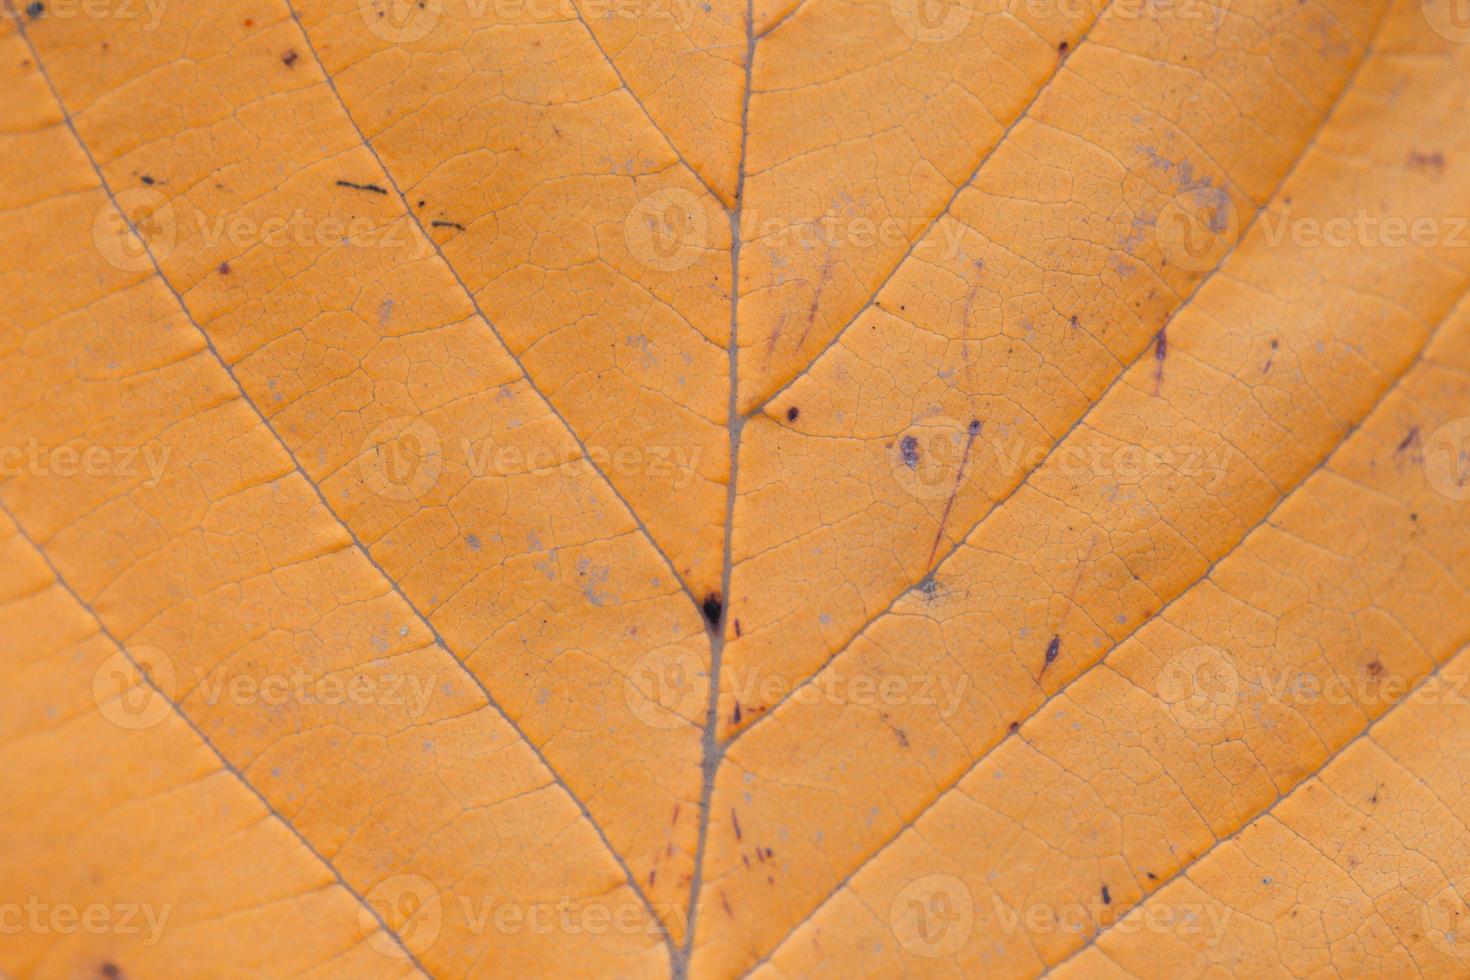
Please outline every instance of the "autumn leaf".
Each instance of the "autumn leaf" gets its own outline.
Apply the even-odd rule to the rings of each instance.
[[[0,126],[0,977],[759,976],[1463,976],[1470,972],[1470,136],[1470,10],[1457,0],[98,0],[2,0]]]

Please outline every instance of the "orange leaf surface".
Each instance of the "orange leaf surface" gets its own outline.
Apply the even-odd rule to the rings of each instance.
[[[1459,976],[1470,974],[1470,107],[1470,10],[1455,0],[73,0],[0,3],[0,773],[0,977],[248,977]]]

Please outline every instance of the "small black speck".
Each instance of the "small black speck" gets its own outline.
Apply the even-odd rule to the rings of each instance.
[[[1058,51],[1063,54],[1067,53],[1070,46],[1068,41],[1064,40],[1058,44]]]
[[[982,428],[982,423],[978,420],[972,419],[968,428],[968,434],[973,437],[978,435]]]
[[[418,199],[417,205],[420,209],[426,206],[426,200],[422,199]]]
[[[281,60],[288,67],[293,67],[299,58],[298,53],[293,49],[283,54]]]
[[[231,268],[229,262],[225,261],[219,265],[218,270],[221,275],[231,275]]]
[[[717,593],[709,593],[704,599],[701,607],[704,617],[711,628],[716,628],[720,625],[723,608],[722,597]]]
[[[149,175],[142,175],[140,179],[144,185],[151,186],[156,183],[155,179]]]
[[[1020,721],[1013,721],[1009,723],[1008,730],[1011,732],[1017,732],[1020,726]]]
[[[1059,654],[1060,646],[1060,636],[1054,635],[1046,648],[1043,668],[1043,672],[1056,660]]]
[[[789,422],[795,422],[798,418],[800,414],[799,407],[793,406],[787,410],[786,417]]]
[[[37,0],[37,2],[33,2],[28,5],[26,9],[27,15],[33,20],[42,16],[45,11],[45,4]]]
[[[1105,883],[1101,889],[1101,896],[1104,904],[1111,905],[1111,895],[1108,887]]]
[[[461,231],[465,230],[464,226],[457,222],[438,220],[431,222],[431,227],[438,228],[452,228]]]

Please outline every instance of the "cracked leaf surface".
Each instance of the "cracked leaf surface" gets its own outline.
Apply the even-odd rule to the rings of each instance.
[[[0,976],[337,976],[1462,975],[1468,955],[1465,700],[1470,622],[1470,34],[1438,0],[1192,0],[1186,3],[691,2],[282,0],[121,6],[7,2],[0,26],[0,463],[0,754],[10,779],[0,815]]]

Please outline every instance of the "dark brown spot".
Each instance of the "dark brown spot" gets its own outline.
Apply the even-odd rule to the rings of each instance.
[[[38,1],[30,3],[26,8],[26,12],[29,17],[34,20],[42,16],[45,11],[45,4]]]
[[[139,178],[143,184],[147,186],[152,186],[156,183],[155,178],[149,175],[143,175]]]
[[[441,220],[436,220],[431,222],[431,227],[438,228],[452,228],[461,231],[465,230],[464,226],[457,222]]]
[[[225,261],[220,264],[217,271],[222,275],[231,275],[231,268],[229,262]]]
[[[1443,173],[1446,165],[1445,155],[1440,151],[1425,153],[1411,151],[1408,156],[1407,163],[1409,169],[1431,171],[1437,174]]]
[[[800,414],[799,407],[793,406],[787,410],[786,417],[789,422],[795,422],[798,418]]]
[[[299,58],[299,54],[293,49],[283,54],[281,60],[288,67],[293,67]]]
[[[1051,639],[1045,651],[1042,673],[1056,660],[1059,655],[1060,647],[1060,639],[1059,635],[1054,635]]]
[[[1419,443],[1420,435],[1420,430],[1418,426],[1413,426],[1396,448],[1396,456],[1401,456]]]
[[[716,628],[720,625],[723,608],[723,603],[721,595],[713,592],[706,595],[701,606],[702,613],[711,628]]]
[[[1064,40],[1058,44],[1058,52],[1065,55],[1068,51],[1070,46],[1068,41]]]
[[[375,184],[363,184],[339,179],[335,182],[337,186],[383,195],[387,195],[387,190]]]
[[[919,462],[919,443],[916,437],[909,434],[902,439],[900,447],[904,464],[911,470],[915,470]]]
[[[1111,897],[1109,889],[1107,885],[1103,884],[1101,888],[1101,897],[1104,904],[1111,905]]]

